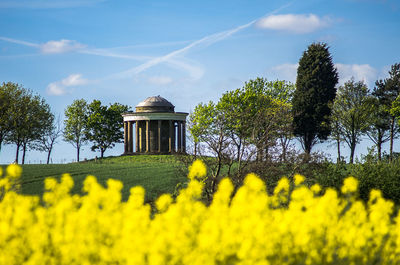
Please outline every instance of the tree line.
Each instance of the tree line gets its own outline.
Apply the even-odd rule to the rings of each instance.
[[[3,144],[13,144],[16,146],[15,163],[19,163],[20,153],[22,150],[22,157],[21,164],[25,163],[26,152],[30,150],[35,150],[47,153],[47,164],[49,163],[52,151],[60,136],[63,136],[63,140],[73,145],[77,150],[77,161],[80,160],[80,150],[83,145],[91,143],[91,151],[100,151],[100,156],[103,157],[106,150],[111,148],[123,140],[123,123],[121,114],[129,110],[128,106],[115,103],[108,106],[102,105],[101,101],[93,100],[90,104],[83,99],[76,100],[64,110],[65,119],[62,123],[60,116],[56,117],[51,111],[50,107],[42,97],[19,84],[8,82],[0,85],[0,151]]]
[[[328,140],[336,144],[338,155],[338,161],[343,161],[341,154],[341,145],[346,144],[350,149],[349,163],[353,163],[356,145],[366,136],[374,142],[379,160],[382,160],[382,144],[390,141],[389,159],[393,159],[393,142],[399,133],[400,107],[400,63],[393,64],[387,78],[376,81],[373,89],[369,90],[364,82],[351,79],[338,87],[338,74],[326,43],[312,43],[300,58],[295,85],[283,80],[269,81],[265,78],[257,78],[246,82],[242,88],[225,92],[218,101],[198,104],[189,115],[188,127],[192,138],[195,156],[213,156],[216,160],[207,160],[212,171],[212,179],[214,183],[222,168],[227,165],[228,175],[241,176],[244,169],[249,163],[270,161],[289,162],[297,152],[293,140],[298,139],[304,151],[304,159],[310,156],[314,145]]]

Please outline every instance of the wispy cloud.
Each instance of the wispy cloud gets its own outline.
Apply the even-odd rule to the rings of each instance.
[[[247,28],[255,24],[259,19],[252,20],[248,23],[241,25],[229,30],[224,31],[209,35],[193,42],[180,49],[178,49],[167,54],[159,57],[154,58],[138,66],[132,68],[125,71],[114,74],[109,77],[112,78],[124,78],[136,75],[156,65],[169,61],[173,58],[184,54],[197,47],[207,47],[215,43],[223,40],[242,30]],[[288,3],[276,9],[265,16],[271,15],[289,6],[292,2]]]
[[[16,39],[5,37],[1,37],[0,35],[0,40],[25,46],[39,49],[41,53],[46,54],[52,54],[63,53],[81,50],[85,48],[87,46],[85,45],[80,43],[76,41],[72,40],[63,39],[59,40],[52,40],[45,43],[37,44],[39,43],[34,43]]]
[[[153,57],[140,55],[126,54],[122,53],[118,53],[111,51],[115,48],[111,48],[107,49],[83,49],[78,51],[79,53],[93,55],[99,56],[106,57],[116,58],[133,60],[142,61],[150,60],[151,59],[155,57]]]
[[[65,94],[69,92],[72,87],[88,84],[86,83],[90,82],[86,79],[82,78],[82,74],[72,74],[67,77],[59,81],[51,83],[47,86],[47,93],[50,95],[60,96]]]
[[[155,85],[167,85],[172,83],[173,81],[173,79],[171,77],[167,76],[153,76],[148,78],[148,82]]]
[[[182,59],[179,60],[173,59],[170,60],[166,63],[177,69],[184,71],[188,73],[191,80],[191,81],[195,81],[200,79],[203,77],[204,73],[205,72],[203,67],[197,65],[193,62],[187,63],[182,60]]]
[[[269,29],[273,30],[284,31],[300,34],[310,33],[320,29],[328,26],[332,23],[332,19],[328,17],[318,17],[317,15],[311,14],[306,15],[302,14],[297,15],[295,14],[286,14],[284,15],[271,15],[261,19],[257,23],[257,27],[265,29]]]
[[[107,0],[17,0],[7,1],[0,1],[0,8],[13,8],[36,9],[42,9],[65,8],[71,8],[85,6],[90,6]]]
[[[42,53],[47,54],[65,53],[68,52],[79,50],[85,48],[86,46],[77,42],[73,40],[68,40],[64,39],[57,41],[49,41],[39,46]]]
[[[22,45],[30,47],[40,48],[40,45],[35,43],[25,41],[21,40],[13,39],[14,38],[2,37],[0,35],[0,40],[8,42]]]

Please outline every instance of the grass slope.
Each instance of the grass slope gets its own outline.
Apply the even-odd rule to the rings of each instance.
[[[72,193],[82,194],[82,184],[87,175],[93,175],[97,177],[98,182],[105,186],[107,179],[111,178],[121,180],[124,185],[122,192],[123,201],[129,197],[129,189],[134,186],[141,186],[145,188],[146,192],[146,201],[153,201],[163,193],[170,193],[174,192],[176,185],[186,181],[186,177],[182,172],[182,166],[174,156],[144,155],[138,156],[129,156],[105,158],[102,160],[67,164],[35,165],[23,165],[23,169],[21,191],[23,194],[36,195],[42,195],[44,191],[44,179],[47,177],[54,177],[60,180],[62,173],[70,173],[75,182]]]

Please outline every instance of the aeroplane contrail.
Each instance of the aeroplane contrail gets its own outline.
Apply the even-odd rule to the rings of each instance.
[[[197,46],[204,45],[204,44],[208,46],[212,44],[223,40],[239,31],[249,27],[256,23],[260,18],[258,18],[248,23],[229,30],[224,31],[212,34],[195,41],[184,47],[180,49],[171,52],[165,55],[151,59],[148,61],[140,65],[122,72],[117,73],[110,76],[112,78],[119,78],[138,74],[150,68],[159,64],[167,61],[176,56],[184,53]],[[295,1],[292,1],[264,15],[263,17],[274,14],[287,7],[291,5]]]

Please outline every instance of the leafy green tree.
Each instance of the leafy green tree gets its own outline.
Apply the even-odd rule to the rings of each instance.
[[[390,133],[391,117],[387,113],[387,107],[379,102],[382,101],[377,97],[373,95],[369,96],[370,102],[370,106],[368,122],[368,128],[366,132],[367,136],[373,141],[377,148],[378,160],[381,161],[382,157],[382,145],[386,142],[390,140]]]
[[[16,106],[19,95],[22,91],[22,87],[16,83],[8,82],[4,83],[0,86],[0,151],[2,146],[2,145],[8,135],[9,135],[13,128],[13,117],[17,114],[12,112],[17,110]]]
[[[383,106],[384,110],[390,119],[389,129],[390,131],[390,147],[389,160],[391,161],[393,157],[393,147],[394,139],[396,138],[399,131],[399,127],[396,122],[396,117],[392,115],[390,111],[393,103],[400,94],[400,63],[395,63],[397,64],[392,65],[389,73],[389,77],[383,80],[381,79],[376,81],[374,90],[373,95],[378,98],[379,104]]]
[[[399,124],[400,124],[400,95],[392,102],[392,106],[390,112],[392,116],[396,117]]]
[[[10,130],[6,137],[6,142],[16,144],[16,155],[15,162],[18,163],[19,159],[19,154],[21,147],[23,152],[22,159],[22,165],[25,161],[26,152],[32,143],[41,137],[50,125],[52,116],[49,105],[45,101],[45,100],[38,95],[33,95],[32,92],[16,84],[8,83],[9,95],[12,95],[11,104],[10,104],[7,112],[9,116],[10,124]]]
[[[128,106],[115,103],[109,106],[103,106],[99,100],[95,100],[88,105],[88,116],[86,126],[86,138],[93,143],[92,148],[91,146],[92,151],[99,150],[102,159],[105,151],[110,148],[114,147],[116,143],[122,142],[123,138],[123,119],[121,114],[129,110]]]
[[[291,108],[290,102],[294,89],[293,85],[285,81],[269,81],[264,78],[256,78],[245,83],[244,87],[224,93],[218,103],[219,107],[223,113],[227,129],[233,142],[236,147],[237,161],[241,161],[240,157],[244,155],[248,157],[252,154],[243,152],[248,149],[250,143],[257,147],[257,154],[258,160],[268,159],[270,147],[275,145],[278,137],[283,145],[283,152],[286,152],[285,148],[288,142],[287,136],[291,136],[291,131],[287,135],[287,129],[291,129],[290,121],[291,117],[287,110]]]
[[[216,160],[208,159],[204,159],[204,160],[211,172],[211,176],[207,179],[207,183],[205,190],[208,200],[210,200],[212,195],[215,191],[217,181],[223,165],[227,158],[226,156],[229,145],[229,140],[227,136],[227,130],[223,114],[216,104],[211,101],[206,104],[201,103],[196,106],[189,116],[189,131],[198,147],[197,153],[200,155],[213,156]]]
[[[368,87],[362,82],[355,82],[353,78],[340,87],[339,86],[333,106],[332,115],[337,126],[336,129],[340,137],[346,142],[350,149],[350,163],[353,164],[356,145],[360,142],[363,135],[368,127],[368,123],[370,104],[368,97]]]
[[[297,72],[296,89],[293,96],[293,125],[294,135],[300,138],[304,150],[306,154],[310,154],[313,145],[320,141],[326,140],[331,131],[330,120],[331,111],[330,104],[332,104],[336,94],[336,85],[338,81],[338,74],[331,57],[327,44],[323,43],[312,43],[303,54],[299,62],[299,66]]]
[[[47,152],[47,164],[49,164],[51,155],[53,148],[57,141],[57,140],[62,133],[62,128],[61,119],[59,115],[56,121],[52,115],[51,120],[51,124],[44,132],[42,136],[38,140],[33,143],[32,148],[43,152]]]
[[[26,151],[30,148],[31,150],[34,146],[34,142],[39,140],[51,127],[55,116],[51,113],[50,106],[46,103],[44,99],[37,95],[33,95],[30,100],[28,112],[26,119],[25,125],[23,126],[24,130],[22,141],[22,152],[23,150],[22,159],[22,164],[26,163],[25,162]]]
[[[86,128],[88,117],[88,103],[83,99],[78,100],[74,100],[72,104],[68,106],[65,110],[65,115],[63,136],[65,141],[71,143],[77,150],[77,161],[79,161],[81,148],[87,141],[86,134]]]

